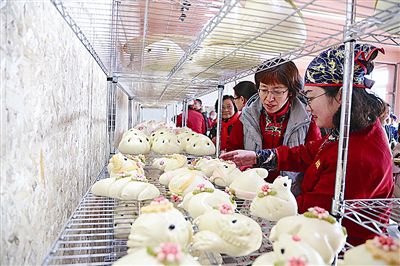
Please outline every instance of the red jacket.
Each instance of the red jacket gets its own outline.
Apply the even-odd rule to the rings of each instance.
[[[240,114],[239,114],[237,119],[233,124],[227,143],[226,151],[231,151],[240,149],[244,149],[243,136],[243,125],[241,121],[240,120]]]
[[[204,118],[202,114],[196,110],[188,109],[187,127],[200,134],[204,134],[206,131],[206,127]],[[177,116],[176,126],[181,127],[182,125],[182,113]]]
[[[362,130],[350,134],[345,185],[345,199],[358,199],[391,198],[394,187],[392,172],[391,154],[385,139],[384,133],[378,121],[372,125]],[[330,211],[334,194],[336,175],[338,148],[338,140],[326,141],[329,136],[326,136],[323,140],[319,140],[295,147],[291,148],[283,146],[277,148],[278,164],[278,169],[283,170],[296,171],[305,173],[301,188],[302,190],[301,194],[297,196],[297,201],[299,209],[299,214],[305,212],[309,207],[320,206]],[[347,229],[349,235],[348,242],[352,244],[359,244],[372,237],[373,233],[348,220],[344,219],[343,224]]]
[[[239,112],[236,112],[233,116],[226,121],[222,121],[221,128],[221,144],[220,149],[223,150],[228,151],[233,150],[230,148],[232,137],[232,132],[234,124],[236,124],[239,120],[239,116],[240,116]],[[217,132],[217,125],[214,125],[210,132],[210,136],[209,137],[215,141],[214,137],[216,137]]]

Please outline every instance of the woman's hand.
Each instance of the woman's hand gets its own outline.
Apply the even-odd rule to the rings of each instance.
[[[236,151],[227,152],[223,154],[220,155],[220,159],[233,161],[237,166],[253,165],[257,163],[256,154],[254,151],[242,150],[234,150]]]

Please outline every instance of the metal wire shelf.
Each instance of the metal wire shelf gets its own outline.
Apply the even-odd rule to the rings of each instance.
[[[254,0],[240,1],[235,0],[225,1],[192,0],[178,1],[119,1],[111,0],[75,1],[50,0],[107,75],[120,77],[119,82],[123,83],[130,96],[144,102],[153,102],[162,105],[179,100],[198,96],[216,90],[218,81],[227,83],[255,73],[258,65],[263,64],[262,68],[272,67],[277,64],[268,60],[278,57],[290,60],[315,54],[328,47],[342,43],[348,34],[343,36],[346,12],[345,1],[311,0],[296,0],[293,7],[285,1],[275,1],[272,6],[269,1]],[[376,7],[373,1],[359,1],[356,8],[356,23],[349,29],[356,40],[398,46],[400,42],[400,33],[397,19],[400,13],[400,3],[392,0],[380,0]]]
[[[44,260],[43,265],[110,265],[119,258],[127,254],[127,240],[130,230],[130,226],[139,214],[141,206],[146,205],[149,201],[142,202],[134,201],[121,201],[109,198],[95,196],[89,192],[83,198],[76,210],[66,224],[64,229],[53,245],[49,254]],[[378,234],[383,235],[389,234],[395,237],[399,238],[400,204],[400,198],[393,199],[371,200],[349,200],[342,203],[346,213],[342,216],[357,223]],[[236,199],[237,212],[250,217],[260,224],[263,234],[263,240],[260,249],[247,256],[235,257],[210,253],[205,254],[209,264],[214,265],[220,264],[227,265],[249,265],[259,256],[266,252],[272,251],[272,244],[269,240],[270,230],[275,223],[251,215],[249,208],[252,201]],[[151,183],[158,187],[162,195],[167,196],[168,189],[157,181],[161,171],[146,165],[145,169],[146,175]],[[104,168],[96,179],[108,178],[108,174]],[[154,157],[148,157],[146,162],[151,162]],[[379,222],[382,218],[390,223]],[[190,219],[184,209],[180,210]],[[352,247],[347,243],[345,249]]]
[[[130,230],[130,225],[139,214],[141,206],[148,204],[149,201],[140,202],[136,201],[121,201],[109,198],[96,196],[88,191],[75,211],[67,222],[63,230],[53,245],[49,253],[44,260],[43,265],[110,265],[119,258],[127,254],[127,240]],[[255,220],[262,226],[263,232],[263,242],[260,249],[247,256],[237,257],[233,257],[211,253],[206,253],[207,260],[212,265],[216,265],[221,262],[225,265],[248,265],[257,257],[263,253],[272,250],[272,245],[268,239],[269,232],[273,224],[256,217],[251,217]],[[146,165],[145,169],[146,175],[151,183],[158,187],[162,195],[167,196],[168,189],[158,182],[158,178],[161,172],[158,170]],[[245,215],[250,216],[249,209],[250,201],[237,200],[237,212]],[[104,168],[96,180],[109,177]],[[181,209],[184,214],[188,216],[186,212]],[[150,161],[151,157],[146,160]]]
[[[344,209],[343,217],[348,219],[362,226],[379,235],[390,235],[396,238],[400,238],[400,198],[394,198],[390,199],[380,199],[358,200],[345,200],[342,206]]]

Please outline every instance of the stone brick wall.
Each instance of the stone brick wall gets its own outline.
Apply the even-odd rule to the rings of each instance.
[[[40,264],[49,250],[50,246],[90,185],[105,164],[108,156],[106,149],[107,144],[106,135],[106,77],[97,64],[69,28],[50,1],[17,0],[3,2],[0,7],[1,25],[0,29],[1,43],[0,49],[1,77],[1,231],[1,265]]]

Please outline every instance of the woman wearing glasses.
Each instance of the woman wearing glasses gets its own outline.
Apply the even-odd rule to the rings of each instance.
[[[235,151],[223,154],[222,159],[232,160],[239,165],[246,164],[253,164],[271,169],[275,169],[304,172],[301,194],[297,196],[297,200],[299,213],[304,213],[309,207],[320,206],[330,211],[334,192],[338,150],[338,137],[340,129],[340,118],[343,80],[344,46],[342,45],[323,52],[311,62],[306,71],[304,92],[308,100],[308,108],[318,126],[332,129],[331,133],[321,140],[294,147],[281,146],[275,149],[269,149],[254,151]],[[384,103],[376,96],[367,92],[364,88],[371,88],[374,82],[363,77],[373,70],[373,59],[383,50],[364,44],[355,44],[355,55],[349,142],[344,199],[358,199],[391,198],[394,188],[392,172],[391,155],[383,130],[379,121],[379,117],[384,107]],[[359,244],[372,237],[373,233],[345,219],[343,223],[349,234],[348,241],[352,244]]]
[[[302,88],[302,81],[297,68],[293,62],[289,61],[272,68],[256,73],[255,78],[258,95],[252,97],[244,108],[240,119],[243,125],[243,130],[244,150],[254,151],[258,150],[276,148],[282,145],[291,147],[300,145],[313,140],[321,139],[320,130],[312,120],[310,115],[306,110],[306,106],[298,98],[299,92]],[[279,174],[289,176],[292,180],[292,191],[296,196],[300,191],[300,185],[302,174],[295,172],[286,172],[270,171],[266,181],[271,183]]]
[[[238,121],[239,117],[239,113],[237,108],[234,102],[234,98],[230,95],[224,95],[222,105],[222,114],[221,137],[221,144],[220,149],[225,150],[227,149],[231,134],[232,129],[234,124]],[[217,125],[215,125],[211,128],[209,136],[214,143],[216,142],[216,130]],[[215,110],[218,110],[218,99],[215,104]]]

